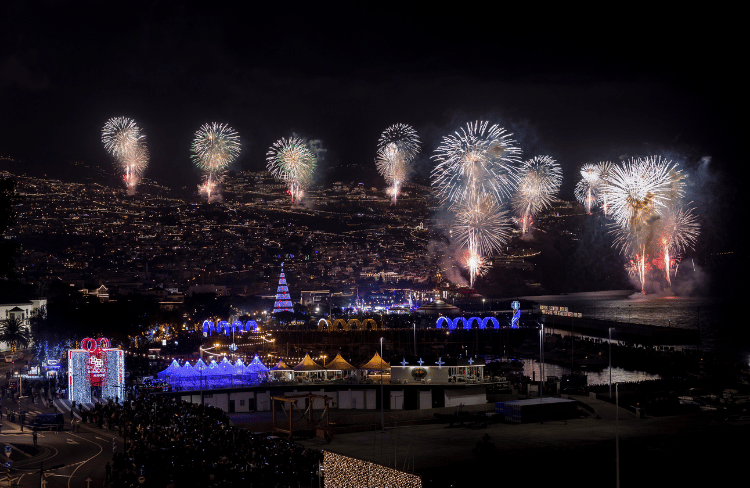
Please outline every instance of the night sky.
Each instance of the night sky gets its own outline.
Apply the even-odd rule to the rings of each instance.
[[[201,9],[162,1],[80,5],[76,2],[18,3],[0,6],[0,155],[20,160],[26,173],[51,172],[72,160],[113,169],[112,161],[100,144],[100,129],[113,116],[133,117],[146,134],[152,158],[145,175],[173,187],[196,187],[199,175],[188,159],[193,134],[205,121],[227,122],[240,133],[244,149],[233,169],[263,170],[266,150],[275,140],[293,133],[322,141],[326,151],[319,182],[327,185],[337,179],[351,180],[352,174],[369,185],[385,186],[374,169],[375,145],[381,131],[397,121],[414,125],[425,144],[417,169],[426,183],[432,164],[429,158],[441,137],[476,119],[502,124],[515,134],[526,158],[546,153],[561,162],[566,176],[561,197],[571,199],[581,163],[656,153],[674,158],[691,171],[726,173],[739,161],[740,130],[737,125],[741,61],[738,16],[704,10],[693,12],[547,10],[535,7],[520,11],[466,4],[410,6],[382,3],[308,3],[233,9],[220,2],[203,2]],[[356,174],[342,169],[352,164],[362,168]]]

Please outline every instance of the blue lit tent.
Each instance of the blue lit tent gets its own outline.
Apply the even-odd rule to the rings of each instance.
[[[199,389],[201,385],[200,384],[200,374],[198,370],[192,366],[187,360],[182,368],[182,370],[180,373],[181,385],[183,390],[188,389]]]
[[[195,364],[194,365],[194,370],[200,374],[200,372],[206,370],[208,367],[205,362],[201,359],[197,360]]]
[[[256,354],[251,362],[246,366],[245,371],[251,383],[258,383],[267,380],[270,369],[261,361],[257,354]]]
[[[182,368],[180,366],[176,358],[166,369],[158,373],[157,374],[157,378],[162,381],[166,380],[168,381],[171,376],[179,373]]]

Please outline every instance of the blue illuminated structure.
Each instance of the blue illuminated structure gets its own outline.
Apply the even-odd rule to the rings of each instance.
[[[511,306],[514,311],[513,318],[512,316],[511,323],[511,328],[517,329],[521,314],[520,309],[520,303],[517,301],[513,301],[511,305]]]
[[[487,329],[487,324],[491,323],[494,329],[500,329],[499,323],[495,317],[487,317],[483,318],[476,317],[472,317],[468,320],[463,317],[457,317],[452,320],[446,317],[438,317],[436,324],[436,328],[441,330],[444,321],[449,331],[456,330],[460,327],[466,330],[471,330],[476,322],[476,328],[483,330]]]
[[[157,374],[158,378],[169,383],[173,390],[177,391],[206,389],[225,388],[256,385],[268,379],[269,368],[263,364],[257,354],[247,366],[239,359],[233,364],[225,357],[218,362],[213,359],[207,364],[200,358],[193,367],[186,361],[182,367],[175,359],[165,370]]]
[[[223,333],[226,335],[233,333],[254,332],[258,330],[258,326],[257,322],[253,320],[249,320],[244,324],[239,320],[234,320],[231,324],[227,321],[218,321],[217,324],[209,320],[204,320],[201,330],[204,336],[208,336],[215,332],[218,333]]]

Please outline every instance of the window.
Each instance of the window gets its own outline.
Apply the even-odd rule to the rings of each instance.
[[[241,406],[245,406],[245,400],[243,399],[241,399],[239,405]]]

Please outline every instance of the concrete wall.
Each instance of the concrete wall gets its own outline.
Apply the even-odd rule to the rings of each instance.
[[[271,411],[272,405],[271,396],[289,396],[310,393],[331,397],[331,408],[337,410],[380,410],[379,400],[380,385],[372,385],[368,387],[342,387],[338,390],[328,391],[324,388],[310,389],[295,387],[282,390],[261,387],[257,388],[226,390],[206,390],[204,403],[229,411],[230,400],[234,400],[234,412]],[[482,386],[462,387],[437,387],[441,390],[445,388],[445,392],[436,393],[433,387],[424,385],[417,392],[417,408],[421,410],[432,408],[434,395],[444,395],[444,407],[454,407],[460,405],[479,405],[487,403],[486,387]],[[414,386],[397,388],[393,385],[384,387],[386,402],[390,404],[389,410],[403,410],[406,396],[415,392],[405,390]],[[175,396],[185,401],[199,404],[201,400],[200,392],[195,391],[188,394],[182,392]],[[322,410],[324,406],[324,399],[314,399],[313,410]],[[307,408],[306,401],[302,400],[297,404],[303,411]]]
[[[479,405],[487,403],[486,387],[473,387],[475,388],[457,389],[445,390],[445,407],[455,407],[461,405]]]
[[[402,390],[390,391],[390,410],[402,410],[404,402],[404,391]]]
[[[428,390],[424,391],[419,391],[419,409],[427,409],[432,408],[432,390]]]
[[[374,409],[378,408],[376,401],[376,391],[372,389],[368,389],[370,390],[366,390],[365,399],[365,408],[368,409]]]

